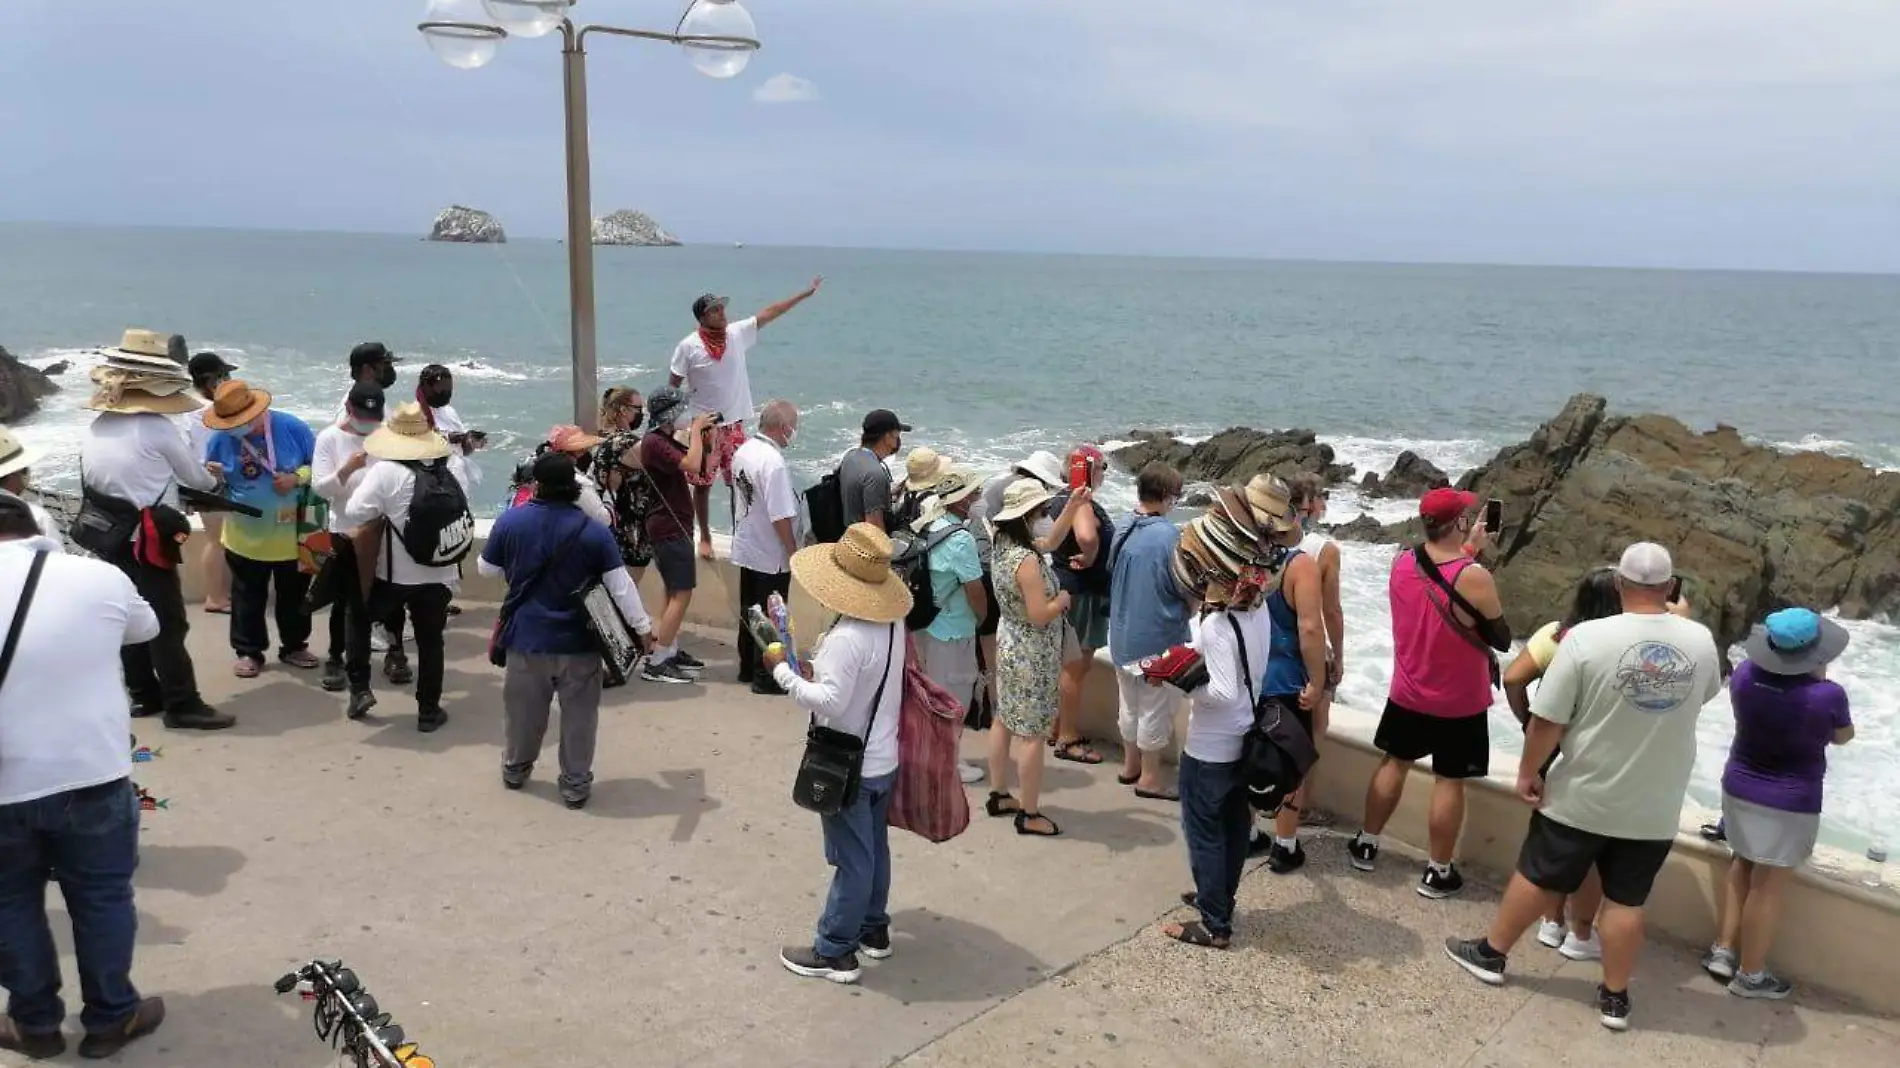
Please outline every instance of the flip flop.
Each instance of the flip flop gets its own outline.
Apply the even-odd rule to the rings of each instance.
[[[1117,781],[1120,785],[1127,786],[1131,786],[1139,781],[1140,775],[1129,776],[1117,773]]]
[[[232,609],[230,605],[224,605],[215,607],[207,606],[203,610],[208,614],[224,615],[227,616],[232,613]]]
[[[1092,766],[1101,765],[1104,761],[1103,756],[1091,748],[1086,740],[1078,740],[1060,744],[1055,747],[1055,755],[1057,759]]]
[[[1137,788],[1134,792],[1138,798],[1179,803],[1180,798],[1178,792],[1164,791],[1150,791]]]
[[[1160,929],[1163,935],[1183,944],[1226,951],[1231,945],[1231,938],[1212,935],[1200,921],[1192,921],[1186,923],[1165,925]]]

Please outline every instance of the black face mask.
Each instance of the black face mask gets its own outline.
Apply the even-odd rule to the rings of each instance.
[[[377,385],[386,390],[394,386],[397,380],[397,373],[393,365],[385,363],[379,369],[377,373]]]

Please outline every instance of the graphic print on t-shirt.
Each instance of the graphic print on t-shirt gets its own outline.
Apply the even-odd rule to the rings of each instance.
[[[1695,687],[1697,665],[1691,658],[1675,647],[1662,642],[1642,641],[1631,646],[1619,657],[1615,686],[1629,704],[1645,712],[1663,714],[1673,711],[1689,700]]]

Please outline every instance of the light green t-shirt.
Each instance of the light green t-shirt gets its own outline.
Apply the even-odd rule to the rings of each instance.
[[[1560,757],[1548,776],[1543,811],[1547,818],[1574,828],[1612,838],[1654,841],[1674,838],[1696,754],[1696,726],[1702,707],[1721,690],[1720,657],[1711,633],[1701,624],[1671,615],[1627,613],[1576,625],[1564,636],[1532,702],[1533,716],[1566,726]]]
[[[1559,645],[1557,637],[1560,626],[1560,621],[1551,621],[1535,632],[1526,642],[1526,651],[1531,657],[1541,672],[1547,670],[1555,656]]]

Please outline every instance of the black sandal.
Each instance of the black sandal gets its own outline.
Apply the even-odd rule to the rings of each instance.
[[[985,806],[985,810],[988,816],[998,818],[1021,814],[1020,804],[1007,792],[991,791]],[[1003,807],[1004,802],[1008,803],[1011,807]]]
[[[1058,836],[1062,833],[1060,828],[1053,820],[1038,812],[1032,813],[1025,811],[1018,811],[1015,816],[1015,828],[1018,835],[1045,837],[1053,837]],[[1046,831],[1028,829],[1028,825],[1030,820],[1040,820],[1047,824],[1050,829]]]
[[[1131,786],[1139,781],[1140,775],[1129,776],[1117,773],[1117,781],[1120,785],[1127,786]]]
[[[1055,744],[1055,755],[1057,759],[1092,766],[1101,765],[1104,761],[1102,754],[1094,750],[1088,739],[1077,739],[1072,741]]]
[[[1162,933],[1173,940],[1196,947],[1226,950],[1231,947],[1231,938],[1212,935],[1200,921],[1192,921],[1187,923],[1170,925],[1179,929],[1171,934],[1164,926]]]

